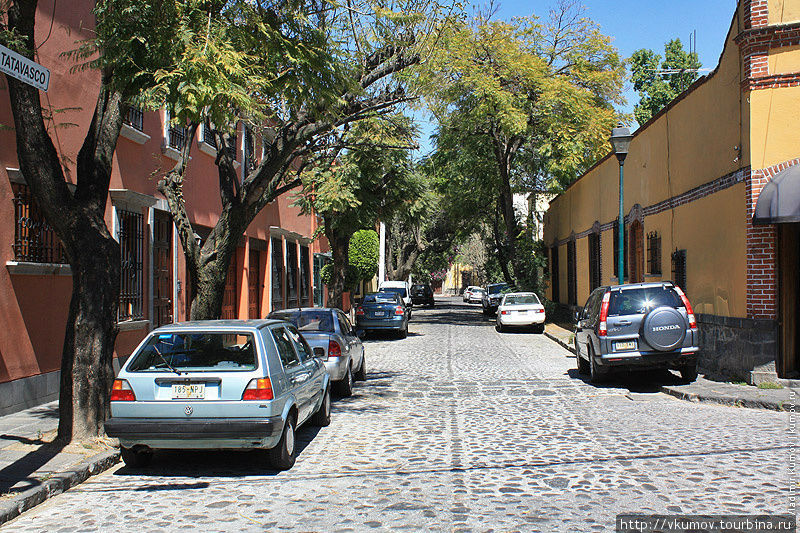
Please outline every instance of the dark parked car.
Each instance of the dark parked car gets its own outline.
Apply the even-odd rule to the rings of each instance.
[[[606,287],[600,287],[592,292],[583,310],[579,313],[575,336],[575,347],[579,373],[589,374],[592,382],[601,381],[612,368],[667,368],[679,370],[683,379],[690,382],[697,378],[697,354],[699,350],[699,335],[691,304],[680,288],[669,282],[655,282]]]
[[[402,339],[408,335],[408,326],[409,314],[399,293],[386,291],[375,293],[367,294],[356,310],[356,328],[368,332],[380,330],[396,331]]]
[[[363,345],[346,315],[336,308],[294,308],[271,312],[268,318],[282,320],[292,323],[300,332],[313,350],[314,354],[324,362],[337,393],[344,397],[352,396],[354,380],[361,381],[366,380],[366,365]]]
[[[484,315],[491,315],[496,313],[504,292],[508,289],[508,283],[495,283],[488,285],[486,291],[482,297],[482,306]]]
[[[416,284],[411,287],[412,301],[414,305],[426,305],[433,308],[435,304],[433,291],[429,283],[422,284]]]

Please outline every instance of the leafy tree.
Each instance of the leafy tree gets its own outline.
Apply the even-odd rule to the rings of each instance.
[[[179,232],[193,284],[192,319],[219,317],[227,269],[239,238],[260,210],[280,195],[302,185],[302,171],[338,146],[349,124],[383,113],[410,98],[406,88],[413,85],[412,67],[421,61],[435,41],[431,37],[440,23],[440,7],[425,0],[413,0],[405,4],[402,12],[393,11],[390,0],[348,2],[346,7],[307,0],[289,0],[268,5],[247,0],[209,3],[206,27],[201,31],[187,30],[179,40],[186,45],[171,67],[155,73],[158,84],[142,99],[154,108],[165,102],[176,122],[189,125],[190,139],[177,164],[159,182]],[[202,124],[212,130],[217,146],[227,146],[237,125],[243,121],[262,138],[265,157],[239,181],[233,159],[227,150],[218,150],[217,162],[222,213],[205,242],[197,244],[184,201],[183,189],[191,142],[197,127]],[[334,250],[334,286],[340,295],[343,287],[347,240],[326,225],[325,232]],[[325,186],[318,184],[317,196]]]
[[[378,270],[379,256],[379,238],[378,233],[374,230],[359,230],[354,233],[350,240],[348,252],[349,265],[357,269],[360,275],[359,281],[366,281],[373,278],[376,274]]]
[[[113,373],[112,360],[117,328],[120,282],[120,249],[104,220],[114,152],[128,101],[154,84],[154,73],[167,66],[181,44],[174,39],[183,26],[198,22],[196,1],[146,2],[139,0],[99,0],[94,7],[95,36],[70,54],[77,62],[76,71],[94,71],[100,83],[96,106],[77,157],[75,188],[71,188],[50,133],[38,90],[11,77],[6,77],[16,137],[16,148],[21,172],[45,218],[64,245],[72,273],[73,284],[61,363],[58,439],[64,442],[102,434]],[[0,42],[32,60],[36,49],[34,34],[37,0],[12,0],[0,4]]]
[[[330,245],[333,259],[332,278],[328,286],[331,294],[329,300],[335,306],[342,306],[342,293],[346,286],[346,273],[349,262],[348,249],[352,235],[358,230],[374,226],[380,220],[387,220],[399,211],[408,211],[423,191],[422,183],[411,162],[410,149],[414,147],[416,131],[409,118],[393,114],[369,119],[354,124],[346,132],[313,158],[302,175],[303,189],[297,203],[305,213],[316,213],[323,218],[324,231]]]
[[[634,115],[638,123],[642,125],[659,112],[675,98],[687,89],[698,77],[697,69],[702,66],[696,52],[688,52],[684,50],[680,39],[674,39],[665,44],[664,59],[656,53],[648,49],[642,49],[635,51],[629,61],[631,69],[631,78],[634,84],[634,90],[638,91],[641,100],[634,106]],[[667,70],[678,71],[671,74],[659,74],[657,70]]]
[[[623,65],[609,39],[570,2],[561,2],[544,24],[531,17],[519,18],[510,23],[481,19],[453,26],[445,39],[444,51],[431,66],[430,75],[441,88],[431,104],[440,122],[437,136],[438,166],[451,167],[442,173],[455,177],[462,185],[447,187],[468,205],[476,204],[477,211],[463,209],[472,217],[479,211],[492,229],[503,277],[511,284],[525,279],[525,262],[516,251],[521,227],[513,208],[513,193],[523,189],[529,176],[544,178],[557,190],[571,181],[606,151],[607,133],[618,119],[612,104],[619,103],[624,74]]]

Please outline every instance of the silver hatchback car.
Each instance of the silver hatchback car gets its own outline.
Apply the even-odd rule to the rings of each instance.
[[[156,449],[265,449],[272,467],[284,471],[295,463],[295,429],[309,420],[322,427],[330,423],[330,378],[324,364],[292,324],[273,320],[220,320],[189,322],[169,325],[154,330],[145,338],[125,364],[114,382],[111,397],[111,417],[105,424],[106,434],[119,439],[122,457],[127,466],[146,466]]]

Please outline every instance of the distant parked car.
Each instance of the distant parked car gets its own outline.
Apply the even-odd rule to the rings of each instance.
[[[188,322],[159,327],[147,336],[124,365],[113,385],[111,396],[111,417],[105,424],[106,434],[119,439],[122,458],[126,465],[134,467],[147,465],[155,449],[266,449],[272,467],[282,470],[292,468],[296,458],[295,430],[307,421],[326,427],[330,422],[330,377],[321,359],[317,357],[294,325],[276,320],[218,320]]]
[[[583,310],[579,313],[575,336],[578,371],[583,374],[589,374],[592,382],[601,381],[612,368],[663,368],[678,369],[684,381],[693,382],[697,376],[697,356],[699,349],[699,335],[696,321],[690,302],[681,289],[670,282],[654,282],[597,288],[591,293]]]
[[[482,303],[485,292],[484,288],[476,287],[471,293],[468,299],[468,303],[475,303],[479,304]]]
[[[535,293],[529,292],[512,292],[504,295],[498,307],[496,321],[497,329],[502,332],[506,327],[533,327],[536,332],[540,333],[544,332],[545,310],[538,297]]]
[[[482,306],[484,315],[490,315],[495,313],[502,297],[503,292],[508,289],[508,284],[504,283],[494,283],[487,286],[486,291],[482,296]]]
[[[482,291],[482,288],[478,286],[469,286],[464,290],[463,295],[463,300],[464,302],[468,302],[470,301],[470,297],[472,294],[476,289],[481,289]]]
[[[406,338],[408,333],[408,313],[399,294],[389,291],[367,294],[356,310],[356,327],[367,332],[380,330],[397,332],[400,338]]]
[[[425,305],[432,308],[435,306],[434,293],[429,283],[425,283],[423,284],[416,284],[411,287],[411,291],[412,301],[414,305]]]
[[[340,310],[333,308],[303,308],[299,309],[289,309],[272,312],[268,318],[282,320],[292,323],[301,333],[312,348],[315,355],[322,359],[330,375],[336,392],[345,397],[352,395],[354,380],[362,381],[366,379],[366,365],[363,345],[346,315]]]
[[[410,318],[411,311],[413,306],[413,302],[408,282],[402,281],[383,281],[379,287],[379,292],[393,292],[400,295],[404,305],[407,309]]]

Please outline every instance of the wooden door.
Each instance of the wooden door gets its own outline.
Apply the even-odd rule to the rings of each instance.
[[[238,319],[238,295],[237,291],[238,273],[237,255],[235,251],[228,269],[224,291],[221,318],[224,319]]]
[[[644,249],[643,226],[639,221],[634,221],[631,225],[629,231],[629,247],[628,251],[629,255],[628,259],[629,265],[628,271],[630,275],[628,282],[633,283],[644,282]]]
[[[173,322],[173,288],[172,235],[172,222],[168,213],[156,210],[154,218],[153,239],[153,326],[156,327]]]
[[[262,277],[260,268],[261,252],[251,248],[250,252],[248,286],[248,318],[253,319],[260,318],[261,311]]]
[[[800,369],[797,353],[800,342],[800,328],[798,322],[800,315],[800,267],[800,224],[778,224],[779,282],[779,304],[780,348],[778,372],[781,377],[794,377]]]

